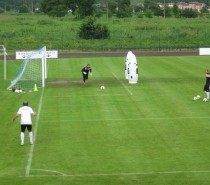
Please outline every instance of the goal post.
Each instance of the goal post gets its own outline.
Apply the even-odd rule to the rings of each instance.
[[[45,46],[43,47],[33,51],[27,52],[23,52],[22,51],[21,56],[17,56],[17,52],[16,55],[16,59],[24,59],[13,80],[10,85],[7,89],[9,90],[14,89],[29,89],[33,88],[36,83],[37,87],[45,87],[45,80],[47,77],[46,73],[47,69],[46,60],[46,48]]]
[[[6,80],[6,55],[7,55],[5,46],[4,45],[0,45],[0,51],[2,51],[4,56],[4,80]]]

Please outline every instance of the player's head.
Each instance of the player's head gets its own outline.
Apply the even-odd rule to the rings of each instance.
[[[86,69],[90,69],[90,64],[87,64],[86,67]]]
[[[24,101],[23,104],[23,106],[28,106],[28,102],[26,101]]]

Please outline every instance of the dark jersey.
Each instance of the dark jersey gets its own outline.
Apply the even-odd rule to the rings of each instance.
[[[209,85],[210,85],[210,73],[206,73],[206,84]]]
[[[89,67],[86,67],[82,68],[81,72],[86,72],[87,75],[89,73],[87,72],[92,72],[92,69]]]

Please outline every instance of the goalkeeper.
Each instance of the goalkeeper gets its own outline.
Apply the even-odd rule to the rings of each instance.
[[[92,69],[90,65],[91,64],[88,64],[84,67],[83,67],[81,71],[83,76],[83,82],[86,83],[86,81],[88,78],[88,73],[90,72],[91,77],[92,75]]]
[[[210,73],[208,69],[206,69],[206,82],[204,86],[204,91],[206,94],[206,99],[209,100],[210,96],[209,92],[210,94]]]

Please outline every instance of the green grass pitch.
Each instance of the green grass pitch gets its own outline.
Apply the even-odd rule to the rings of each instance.
[[[124,66],[125,58],[82,58],[54,59],[48,60],[48,78],[46,82],[46,88],[33,92],[28,91],[24,94],[15,94],[4,89],[9,85],[16,70],[16,61],[7,61],[7,78],[4,82],[2,74],[0,94],[1,99],[0,108],[1,115],[0,144],[0,180],[1,184],[13,185],[17,184],[26,185],[59,185],[63,184],[84,185],[132,185],[136,184],[149,185],[209,185],[210,181],[210,102],[201,102],[205,95],[203,91],[205,80],[205,68],[210,67],[209,56],[176,56],[171,57],[138,57],[139,73],[139,84],[129,84],[124,75]],[[33,120],[33,129],[35,140],[34,146],[29,145],[27,131],[24,146],[20,146],[20,134],[19,119],[12,123],[11,119],[21,105],[24,100],[28,100],[30,105],[38,114]],[[89,78],[87,86],[83,84],[80,70],[89,62],[93,69],[93,76]],[[197,101],[193,101],[193,97],[198,95],[202,97]],[[101,85],[106,86],[104,91],[99,90]],[[3,64],[1,60],[0,69],[3,73]]]

